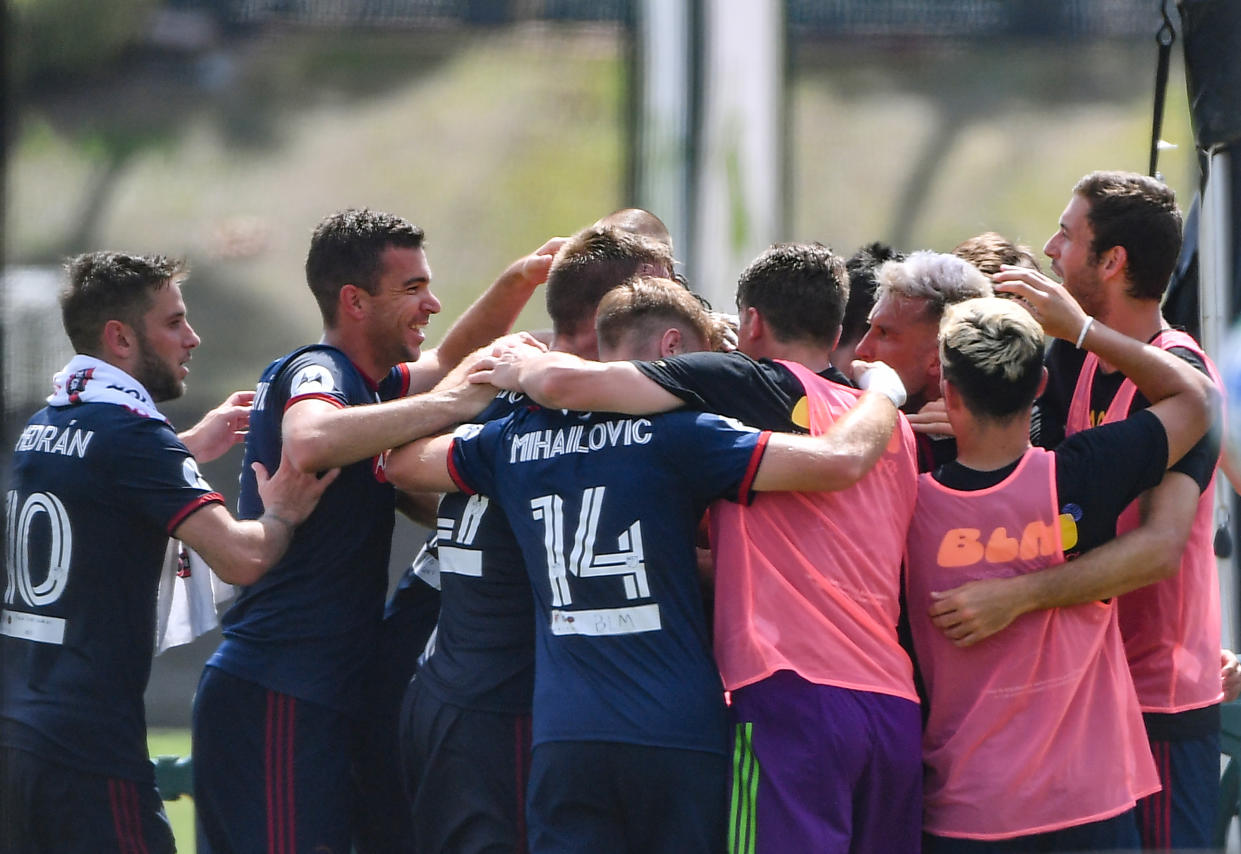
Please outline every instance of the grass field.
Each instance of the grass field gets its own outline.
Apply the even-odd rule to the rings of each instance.
[[[194,808],[192,799],[185,796],[176,801],[166,802],[165,807],[171,823],[179,854],[193,854],[196,850],[194,834]],[[190,754],[191,741],[189,729],[151,729],[148,733],[148,745],[151,756],[170,755],[185,756]]]

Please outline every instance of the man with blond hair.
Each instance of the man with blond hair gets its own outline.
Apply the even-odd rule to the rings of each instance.
[[[1016,303],[995,299],[970,300],[947,309],[939,336],[946,410],[958,439],[958,458],[919,478],[918,501],[908,539],[906,589],[918,665],[926,687],[929,713],[922,741],[926,778],[925,850],[931,854],[1043,850],[1114,850],[1136,846],[1135,802],[1159,789],[1111,601],[1027,613],[984,643],[962,646],[943,635],[931,616],[938,592],[968,580],[1072,572],[1072,563],[1056,569],[1068,553],[1087,551],[1111,539],[1124,505],[1153,484],[1202,437],[1210,421],[1210,381],[1182,361],[1089,319],[1062,288],[1046,281],[1003,287],[1025,299],[1043,322],[1042,328]],[[1132,418],[1073,435],[1053,452],[1029,446],[1031,404],[1044,383],[1043,330],[1063,340],[1075,341],[1122,370],[1154,404]]]

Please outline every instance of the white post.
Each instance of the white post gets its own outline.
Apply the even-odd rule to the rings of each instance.
[[[692,285],[721,310],[733,311],[736,280],[740,272],[757,254],[782,235],[784,40],[783,4],[772,0],[703,0],[704,34],[702,108],[693,211],[694,228],[692,267],[687,271]]]
[[[1203,198],[1201,224],[1199,235],[1199,282],[1202,340],[1203,347],[1218,365],[1224,358],[1223,346],[1228,334],[1231,315],[1230,295],[1231,289],[1232,213],[1230,209],[1230,155],[1223,149],[1214,152],[1210,157],[1208,178]],[[1222,637],[1224,646],[1234,648],[1237,642],[1236,599],[1238,589],[1236,549],[1241,547],[1241,543],[1234,543],[1234,557],[1218,559],[1222,613]],[[1216,478],[1216,526],[1235,517],[1237,508],[1234,493],[1222,474]]]
[[[639,61],[642,67],[637,116],[639,125],[635,188],[637,204],[660,217],[668,227],[677,248],[683,246],[690,232],[688,204],[689,165],[687,159],[690,145],[692,41],[689,0],[644,0],[639,17]]]

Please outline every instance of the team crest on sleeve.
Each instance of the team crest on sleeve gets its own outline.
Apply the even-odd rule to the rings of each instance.
[[[291,384],[291,392],[294,397],[303,395],[321,393],[330,393],[335,391],[335,385],[330,371],[322,365],[310,365],[299,370],[295,375]]]
[[[210,490],[209,484],[201,474],[193,457],[187,457],[183,464],[183,476],[187,484],[193,487]]]
[[[734,418],[729,416],[720,416],[721,420],[733,429],[746,432],[759,432],[757,429]]]
[[[468,440],[479,434],[482,430],[484,425],[471,423],[467,423],[459,426],[453,432],[454,437]]]

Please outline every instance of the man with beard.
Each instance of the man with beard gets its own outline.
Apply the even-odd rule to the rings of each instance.
[[[356,780],[359,729],[371,725],[376,697],[368,681],[380,642],[395,498],[383,468],[385,450],[475,416],[495,395],[447,380],[442,389],[410,394],[431,387],[475,348],[506,331],[537,286],[545,279],[557,240],[511,264],[479,300],[447,331],[438,348],[419,358],[430,316],[439,312],[421,229],[394,214],[353,208],[328,215],[313,232],[306,262],[306,281],[319,306],[324,326],[323,339],[274,360],[259,380],[247,446],[246,461],[268,461],[284,454],[306,471],[341,465],[341,475],[281,562],[262,580],[245,588],[222,620],[223,642],[208,662],[195,697],[193,729],[199,852],[350,849],[358,822]],[[242,516],[256,515],[262,509],[254,480],[243,469],[239,506]]]
[[[1054,569],[1014,579],[978,581],[941,594],[933,612],[939,625],[959,644],[976,643],[1029,611],[1119,596],[1118,616],[1126,653],[1164,790],[1137,804],[1144,848],[1204,848],[1210,846],[1219,788],[1220,600],[1212,543],[1212,484],[1219,453],[1218,436],[1209,433],[1166,473],[1161,483],[1128,508],[1118,523],[1116,549],[1107,563],[1093,564],[1091,572]],[[1169,328],[1161,313],[1160,300],[1175,264],[1181,241],[1181,217],[1171,190],[1153,178],[1126,172],[1094,172],[1081,179],[1044,250],[1067,289],[1089,316],[1135,339],[1169,351],[1215,379],[1215,369],[1192,337]],[[1048,355],[1048,384],[1038,403],[1037,444],[1054,448],[1063,436],[1125,419],[1150,404],[1115,367],[1081,350],[1079,342],[1055,341]],[[1025,297],[1029,288],[1046,289],[1054,283],[1032,270],[1006,267],[995,279],[998,288]]]
[[[216,409],[180,440],[155,405],[182,395],[190,353],[201,341],[188,323],[180,288],[184,267],[163,257],[100,252],[75,257],[68,265],[69,286],[62,296],[63,323],[77,354],[56,377],[48,406],[33,416],[16,443],[12,490],[7,494],[7,579],[0,621],[0,823],[10,852],[171,852],[175,848],[147,754],[143,699],[154,644],[156,591],[168,536],[175,535],[200,553],[224,581],[252,584],[279,558],[333,476],[317,479],[283,463],[272,479],[260,463],[253,474],[266,509],[253,520],[236,522],[200,475],[190,447],[204,460],[223,453],[236,441],[236,406]]]

